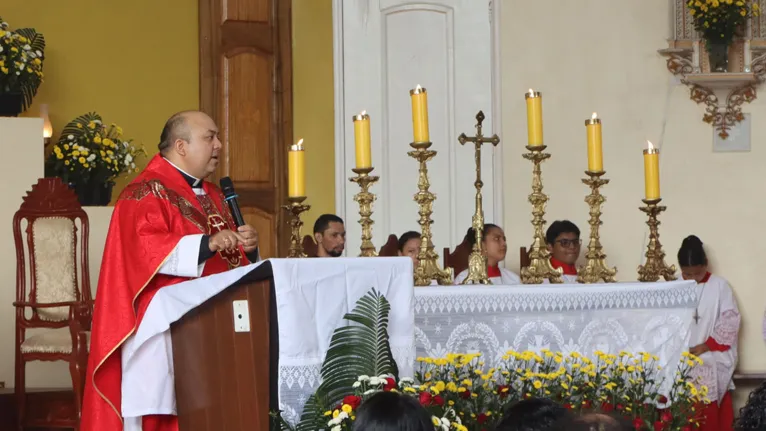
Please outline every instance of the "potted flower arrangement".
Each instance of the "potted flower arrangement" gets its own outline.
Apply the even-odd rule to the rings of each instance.
[[[138,156],[147,155],[142,147],[133,144],[131,140],[123,138],[123,129],[115,124],[105,126],[97,113],[89,113],[78,117],[66,125],[57,143],[53,146],[46,163],[46,170],[48,175],[60,177],[75,190],[82,206],[105,206],[110,202],[115,178],[123,174],[137,172],[135,161]]]
[[[700,32],[705,42],[709,57],[711,70],[717,72],[726,72],[728,65],[728,50],[735,36],[740,35],[748,18],[759,15],[759,7],[757,2],[752,0],[688,0],[686,4],[693,19],[695,30]]]
[[[601,411],[621,415],[631,421],[636,430],[691,431],[699,426],[695,404],[707,401],[707,388],[692,384],[691,370],[703,361],[685,352],[678,366],[674,381],[661,393],[658,358],[648,353],[620,352],[616,355],[595,351],[591,359],[576,352],[567,353],[543,351],[506,352],[497,368],[488,368],[478,354],[449,354],[443,358],[418,358],[419,368],[414,378],[399,377],[395,362],[391,359],[386,330],[389,306],[384,297],[374,291],[359,300],[356,308],[344,317],[356,324],[336,329],[321,371],[323,381],[307,402],[299,423],[294,427],[283,420],[279,412],[271,412],[282,430],[312,431],[322,429],[333,431],[351,431],[358,407],[367,399],[380,391],[396,391],[416,398],[431,414],[435,431],[479,431],[495,429],[506,406],[522,399],[535,397],[551,399],[574,411]]]
[[[31,104],[43,79],[43,67],[45,43],[43,35],[30,28],[19,29],[15,31],[9,30],[9,25],[0,18],[0,116],[16,116],[27,109]]]

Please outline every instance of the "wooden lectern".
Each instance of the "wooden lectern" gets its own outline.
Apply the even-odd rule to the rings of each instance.
[[[171,325],[177,411],[180,431],[237,431],[268,430],[272,428],[269,412],[278,410],[277,384],[278,364],[278,330],[275,291],[271,263],[266,261],[236,283],[191,311]],[[246,300],[249,306],[250,332],[235,332],[233,304],[234,300]]]

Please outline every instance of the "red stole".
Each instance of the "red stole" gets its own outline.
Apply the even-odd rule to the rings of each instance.
[[[203,187],[207,195],[199,199],[179,172],[158,154],[149,163],[144,171],[123,190],[115,206],[107,237],[99,279],[94,312],[81,425],[81,431],[107,431],[123,429],[121,413],[121,345],[136,330],[152,298],[160,288],[188,280],[187,278],[166,275],[157,273],[183,236],[195,234],[212,234],[224,228],[235,230],[235,225],[227,206],[223,204],[223,195],[215,185],[205,181]],[[206,261],[202,277],[222,272],[248,261],[242,250],[224,257],[219,252]]]
[[[489,278],[503,277],[498,266],[497,265],[495,266],[488,266],[487,269],[487,274]]]
[[[577,275],[577,270],[575,265],[566,264],[552,257],[550,259],[551,264],[554,269],[563,268],[563,275]]]

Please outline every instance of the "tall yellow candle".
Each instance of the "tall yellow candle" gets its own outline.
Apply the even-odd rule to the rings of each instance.
[[[428,106],[426,89],[421,87],[419,84],[415,89],[410,90],[412,109],[412,117],[414,142],[429,142]]]
[[[355,143],[356,167],[358,169],[371,168],[371,149],[370,126],[370,118],[366,111],[363,111],[358,115],[353,116]]]
[[[527,109],[528,133],[528,146],[543,146],[543,133],[542,110],[542,93],[534,91],[530,88],[528,93],[525,94]]]
[[[288,155],[288,193],[289,197],[299,197],[306,196],[305,191],[305,154],[303,146],[303,139],[300,139],[296,144],[291,146]]]
[[[597,113],[593,112],[591,119],[585,120],[587,143],[588,171],[593,172],[599,172],[603,171],[602,138],[602,131],[601,120],[597,118]]]
[[[660,199],[659,166],[659,150],[653,146],[651,142],[647,141],[648,145],[647,149],[643,150],[644,158],[645,193],[645,200],[653,200]]]

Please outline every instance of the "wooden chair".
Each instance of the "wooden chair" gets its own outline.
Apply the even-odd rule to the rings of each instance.
[[[468,262],[469,256],[472,250],[472,246],[465,239],[455,248],[454,252],[450,253],[449,248],[444,247],[443,252],[444,268],[452,267],[456,276],[464,270],[468,268]]]
[[[318,247],[311,235],[305,235],[302,242],[303,249],[305,254],[309,257],[317,257],[317,253]]]
[[[16,300],[13,304],[16,311],[15,374],[15,393],[17,404],[17,420],[20,431],[24,427],[66,427],[79,429],[90,335],[90,328],[93,305],[91,295],[88,265],[88,246],[89,224],[87,215],[82,209],[74,192],[58,178],[44,178],[31,188],[13,219],[13,230],[17,261]],[[68,361],[75,398],[75,418],[26,418],[25,364],[32,361]],[[27,329],[37,329],[35,335],[27,336]],[[81,229],[78,239],[77,224],[79,218]],[[23,221],[26,225],[22,235]]]
[[[388,238],[387,242],[382,246],[378,254],[379,256],[384,257],[393,257],[398,256],[399,249],[398,242],[398,237],[392,233]]]
[[[526,247],[520,247],[519,255],[520,261],[520,268],[524,268],[529,266],[531,263],[530,257]]]

